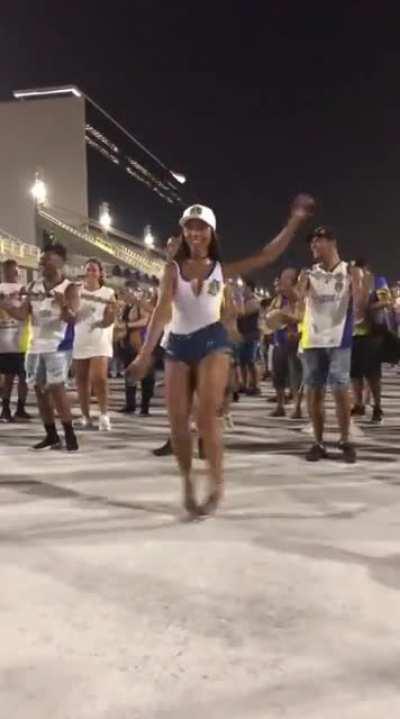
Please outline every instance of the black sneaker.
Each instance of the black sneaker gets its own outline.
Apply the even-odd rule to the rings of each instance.
[[[353,445],[349,442],[345,442],[341,441],[338,445],[343,454],[343,458],[345,462],[351,464],[356,462],[357,458],[356,451]]]
[[[4,422],[5,423],[11,423],[13,420],[10,409],[8,405],[4,405],[0,417],[0,421]]]
[[[148,408],[142,408],[140,411],[140,415],[141,417],[145,417],[150,416],[150,413]]]
[[[376,424],[378,425],[383,423],[383,412],[381,408],[379,407],[374,407],[371,419],[371,423]]]
[[[14,415],[14,419],[17,420],[23,420],[28,421],[32,419],[32,416],[23,409],[17,409],[17,410]]]
[[[316,462],[322,459],[326,459],[328,456],[325,446],[323,444],[315,443],[307,452],[305,457],[307,461]]]
[[[233,402],[237,403],[238,401],[239,403],[240,396],[238,391],[234,391],[232,396]]]
[[[56,449],[61,449],[62,445],[60,438],[59,439],[58,435],[54,437],[47,436],[42,440],[36,444],[32,448],[33,450]]]
[[[65,442],[67,451],[77,451],[79,448],[77,438],[74,431],[69,431],[65,433]]]
[[[354,405],[352,409],[351,410],[351,416],[364,416],[365,414],[365,406],[361,405]]]
[[[131,407],[125,406],[118,410],[116,410],[120,413],[125,414],[135,414],[136,410],[136,407]]]
[[[164,456],[168,456],[173,455],[173,451],[170,439],[168,439],[165,443],[165,444],[158,448],[152,451],[153,455],[159,457]]]

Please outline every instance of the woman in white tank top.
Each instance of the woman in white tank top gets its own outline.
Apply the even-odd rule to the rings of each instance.
[[[75,375],[82,415],[79,425],[81,429],[87,429],[94,428],[90,416],[90,398],[92,386],[100,408],[99,430],[109,431],[111,427],[108,411],[108,364],[113,352],[113,326],[115,318],[116,306],[114,290],[104,286],[103,267],[97,259],[90,259],[87,263],[85,269],[85,277],[78,294],[78,306],[75,325],[75,334],[73,352]]]
[[[287,247],[297,231],[314,210],[314,199],[307,195],[299,195],[293,204],[288,221],[279,234],[257,254],[241,261],[221,264],[216,233],[216,217],[211,209],[197,204],[185,210],[180,221],[182,229],[181,246],[174,261],[167,264],[161,286],[159,298],[142,351],[129,368],[137,379],[144,376],[151,361],[151,355],[172,312],[172,319],[166,351],[166,396],[171,428],[171,439],[184,482],[184,506],[191,516],[196,517],[214,512],[223,494],[223,456],[221,423],[217,415],[222,404],[229,371],[228,336],[220,320],[224,283],[229,277],[238,276],[262,268],[277,259]],[[203,504],[198,504],[191,475],[192,461],[192,441],[190,422],[194,386],[198,397],[198,426],[209,468],[210,482],[209,496]]]

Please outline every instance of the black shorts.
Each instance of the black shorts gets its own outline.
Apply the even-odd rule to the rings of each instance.
[[[272,373],[274,389],[279,390],[289,387],[294,391],[299,391],[302,383],[302,364],[297,351],[297,345],[288,344],[286,345],[275,345],[273,349],[273,369]]]
[[[382,348],[383,338],[379,335],[361,335],[359,336],[354,336],[353,340],[351,362],[351,379],[360,379],[367,378],[372,379],[381,377],[382,353]]]
[[[0,374],[9,375],[14,375],[22,377],[25,377],[25,353],[0,353]]]

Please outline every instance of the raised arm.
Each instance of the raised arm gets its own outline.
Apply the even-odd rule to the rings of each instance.
[[[314,214],[315,208],[315,200],[309,195],[301,194],[297,196],[292,204],[289,218],[286,224],[276,237],[272,241],[265,245],[261,251],[254,255],[245,259],[230,263],[224,264],[224,277],[227,278],[240,275],[245,275],[255,270],[260,269],[274,262],[287,248],[297,232],[304,223]]]

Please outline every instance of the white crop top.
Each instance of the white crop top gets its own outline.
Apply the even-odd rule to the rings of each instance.
[[[224,282],[221,264],[216,262],[209,275],[204,281],[199,296],[196,291],[197,280],[185,280],[182,276],[181,270],[178,264],[174,263],[177,268],[177,283],[172,305],[172,320],[169,329],[176,334],[190,334],[220,320],[224,286]]]

